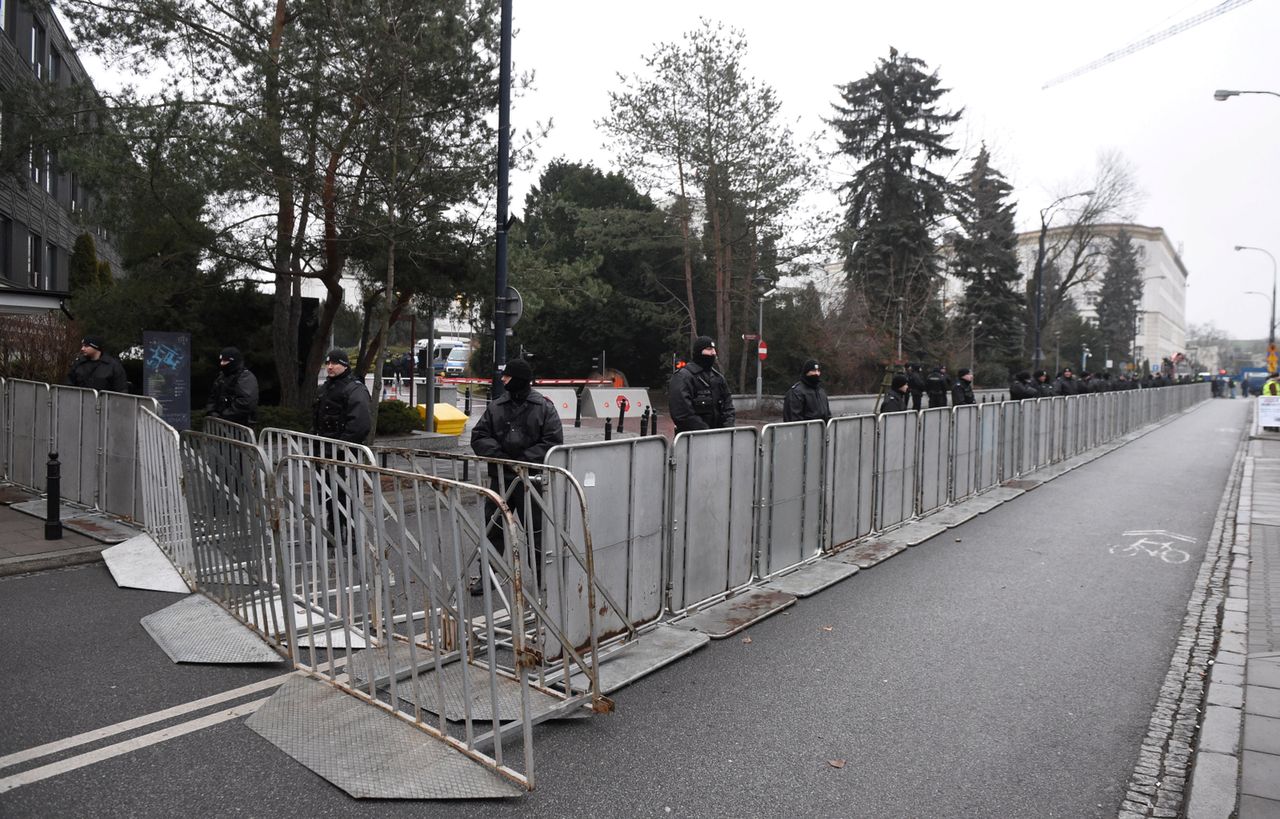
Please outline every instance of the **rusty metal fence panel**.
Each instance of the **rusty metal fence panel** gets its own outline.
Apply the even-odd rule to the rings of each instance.
[[[98,507],[101,490],[99,468],[101,423],[99,417],[99,394],[94,390],[68,386],[50,385],[50,393],[54,446],[59,455],[61,496],[64,500],[89,507]]]
[[[948,477],[951,471],[950,467],[953,421],[951,408],[941,407],[920,412],[920,429],[918,467],[919,503],[916,514],[924,515],[947,504],[949,497]]]
[[[977,426],[978,434],[977,456],[975,467],[975,491],[980,492],[997,485],[1000,480],[1000,468],[1002,456],[1001,443],[1001,427],[1005,403],[990,402],[979,405]]]
[[[192,541],[190,513],[182,489],[182,469],[179,433],[150,410],[142,407],[138,419],[138,439],[145,527],[157,545],[171,561],[189,584],[195,584],[197,574]]]
[[[105,391],[99,393],[98,409],[100,422],[101,460],[99,464],[99,509],[126,519],[143,522],[141,478],[138,460],[138,417],[143,408],[159,414],[159,404],[154,398]]]
[[[951,484],[950,501],[955,502],[968,498],[977,491],[977,472],[980,459],[981,439],[980,405],[975,404],[956,406],[953,411],[953,449],[951,465]]]
[[[881,415],[878,420],[879,426],[877,438],[876,511],[874,529],[882,531],[899,525],[915,516],[918,467],[917,451],[919,438],[918,417],[920,413],[908,411]]]
[[[667,563],[666,543],[668,442],[663,436],[644,437],[554,447],[547,453],[546,464],[550,469],[550,495],[559,519],[567,522],[567,536],[586,554],[588,531],[595,579],[617,603],[618,609],[610,608],[598,627],[603,641],[626,624],[638,629],[656,623],[663,614]],[[576,610],[571,618],[585,623],[582,607],[587,605],[585,584],[581,582],[583,570],[564,565],[565,576],[553,575],[548,591],[549,605],[561,611]],[[577,492],[567,477],[572,475],[585,498],[587,521],[573,512]],[[569,626],[570,634],[580,630]]]
[[[735,428],[680,433],[675,437],[669,510],[670,550],[670,610],[681,614],[693,607],[746,587],[753,579],[754,548],[753,533],[758,434],[754,428]]]
[[[822,521],[825,439],[826,424],[822,420],[765,425],[761,432],[761,451],[759,473],[759,514],[757,534],[757,575],[762,578],[770,577],[821,556],[823,552]]]
[[[877,420],[875,414],[832,418],[827,425],[827,438],[825,493],[826,524],[825,543],[827,550],[835,550],[872,532],[874,525],[874,492],[876,480],[876,440]]]

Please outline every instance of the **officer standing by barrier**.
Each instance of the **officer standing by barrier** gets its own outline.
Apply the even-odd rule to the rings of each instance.
[[[523,359],[513,359],[506,364],[501,378],[505,389],[503,396],[490,402],[472,431],[471,445],[478,456],[542,464],[549,449],[564,443],[562,424],[554,402],[532,388],[533,373],[530,365]],[[505,498],[512,513],[520,519],[524,512],[526,487],[515,470],[503,467],[500,477],[498,464],[489,464],[488,470],[492,489]],[[504,550],[504,542],[499,530],[501,519],[496,504],[486,499],[487,538],[500,555]],[[532,508],[533,521],[521,521],[532,534],[535,557],[535,572],[541,561],[542,513],[536,503]],[[483,581],[479,578],[471,583],[470,593],[476,595],[483,594]]]
[[[1032,381],[1030,371],[1023,370],[1018,372],[1010,386],[1010,399],[1014,401],[1033,399],[1039,397],[1039,393],[1035,385]]]
[[[208,416],[246,425],[255,423],[259,399],[259,389],[256,377],[246,368],[240,351],[234,347],[227,347],[221,351],[219,361],[220,371],[211,389],[207,410]]]
[[[802,367],[802,378],[791,386],[784,399],[783,417],[786,422],[816,420],[828,421],[831,417],[828,395],[821,383],[821,365],[816,359],[808,359]]]
[[[930,409],[948,406],[947,396],[950,386],[945,367],[940,366],[932,370],[925,380],[925,391],[928,396]]]
[[[82,338],[81,355],[74,363],[68,375],[67,383],[75,387],[124,393],[129,392],[128,380],[121,364],[117,359],[103,351],[103,338],[90,335]]]
[[[363,384],[352,377],[347,353],[341,349],[335,348],[326,355],[326,380],[319,389],[313,410],[313,434],[362,445],[371,431],[371,418],[368,393]]]
[[[669,411],[677,432],[734,427],[736,414],[729,388],[722,374],[715,369],[716,349],[714,340],[707,336],[699,336],[693,342],[691,362],[673,375],[669,385]]]
[[[907,366],[907,373],[909,393],[909,397],[911,405],[911,409],[918,410],[922,409],[922,398],[925,388],[925,380],[922,374],[922,368],[920,364],[916,363],[909,363]]]
[[[973,379],[973,375],[968,368],[961,368],[958,373],[958,378],[952,389],[952,404],[956,406],[975,403],[975,398],[972,385]]]
[[[907,407],[909,384],[908,376],[901,373],[893,375],[889,392],[885,394],[879,408],[881,414],[905,411]]]

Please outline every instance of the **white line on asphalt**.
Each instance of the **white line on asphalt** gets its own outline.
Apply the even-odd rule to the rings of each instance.
[[[0,780],[0,794],[8,791],[119,756],[237,718],[247,716],[255,711],[270,698],[266,697],[208,715],[204,717],[137,737],[132,739],[32,769]]]
[[[0,770],[45,756],[95,742],[119,734],[206,708],[222,702],[239,698],[265,689],[279,686],[295,672],[292,672],[221,693],[91,731],[0,757]]]

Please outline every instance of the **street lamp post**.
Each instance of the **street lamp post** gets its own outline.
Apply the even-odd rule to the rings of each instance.
[[[1038,370],[1043,356],[1041,346],[1041,332],[1043,289],[1043,269],[1046,251],[1046,242],[1050,212],[1060,204],[1068,199],[1084,196],[1090,196],[1094,194],[1094,189],[1070,194],[1059,198],[1040,211],[1040,228],[1037,254],[1034,271],[1036,294],[1034,322],[1034,364],[1033,369]]]
[[[895,300],[897,308],[897,342],[896,363],[901,364],[903,359],[902,353],[903,331],[903,307],[904,297],[897,297]]]
[[[768,282],[767,278],[762,274],[753,279],[755,283],[762,291],[758,300],[757,354],[756,359],[756,407],[758,411],[762,401],[762,361],[759,356],[759,344],[763,342],[763,301],[776,291],[776,287],[763,293],[763,288]]]
[[[971,327],[971,364],[970,371],[976,373],[976,330],[981,327],[983,323],[981,319],[978,319]]]
[[[1280,93],[1272,91],[1260,90],[1233,90],[1219,89],[1214,91],[1214,99],[1218,101],[1225,101],[1231,97],[1248,94],[1262,94],[1280,97]]]
[[[1272,308],[1270,318],[1268,337],[1269,353],[1275,350],[1276,311],[1275,313],[1277,277],[1277,265],[1276,258],[1268,251],[1260,247],[1237,245],[1233,248],[1237,251],[1250,250],[1266,254],[1271,261],[1273,272],[1273,287],[1271,297]]]

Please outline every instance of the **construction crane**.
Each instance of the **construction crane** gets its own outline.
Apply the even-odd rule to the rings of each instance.
[[[1085,65],[1051,79],[1042,86],[1044,90],[1079,76],[1180,33],[1245,4],[1251,0],[1226,0],[1217,6],[1192,16],[1165,29],[1123,47]]]

